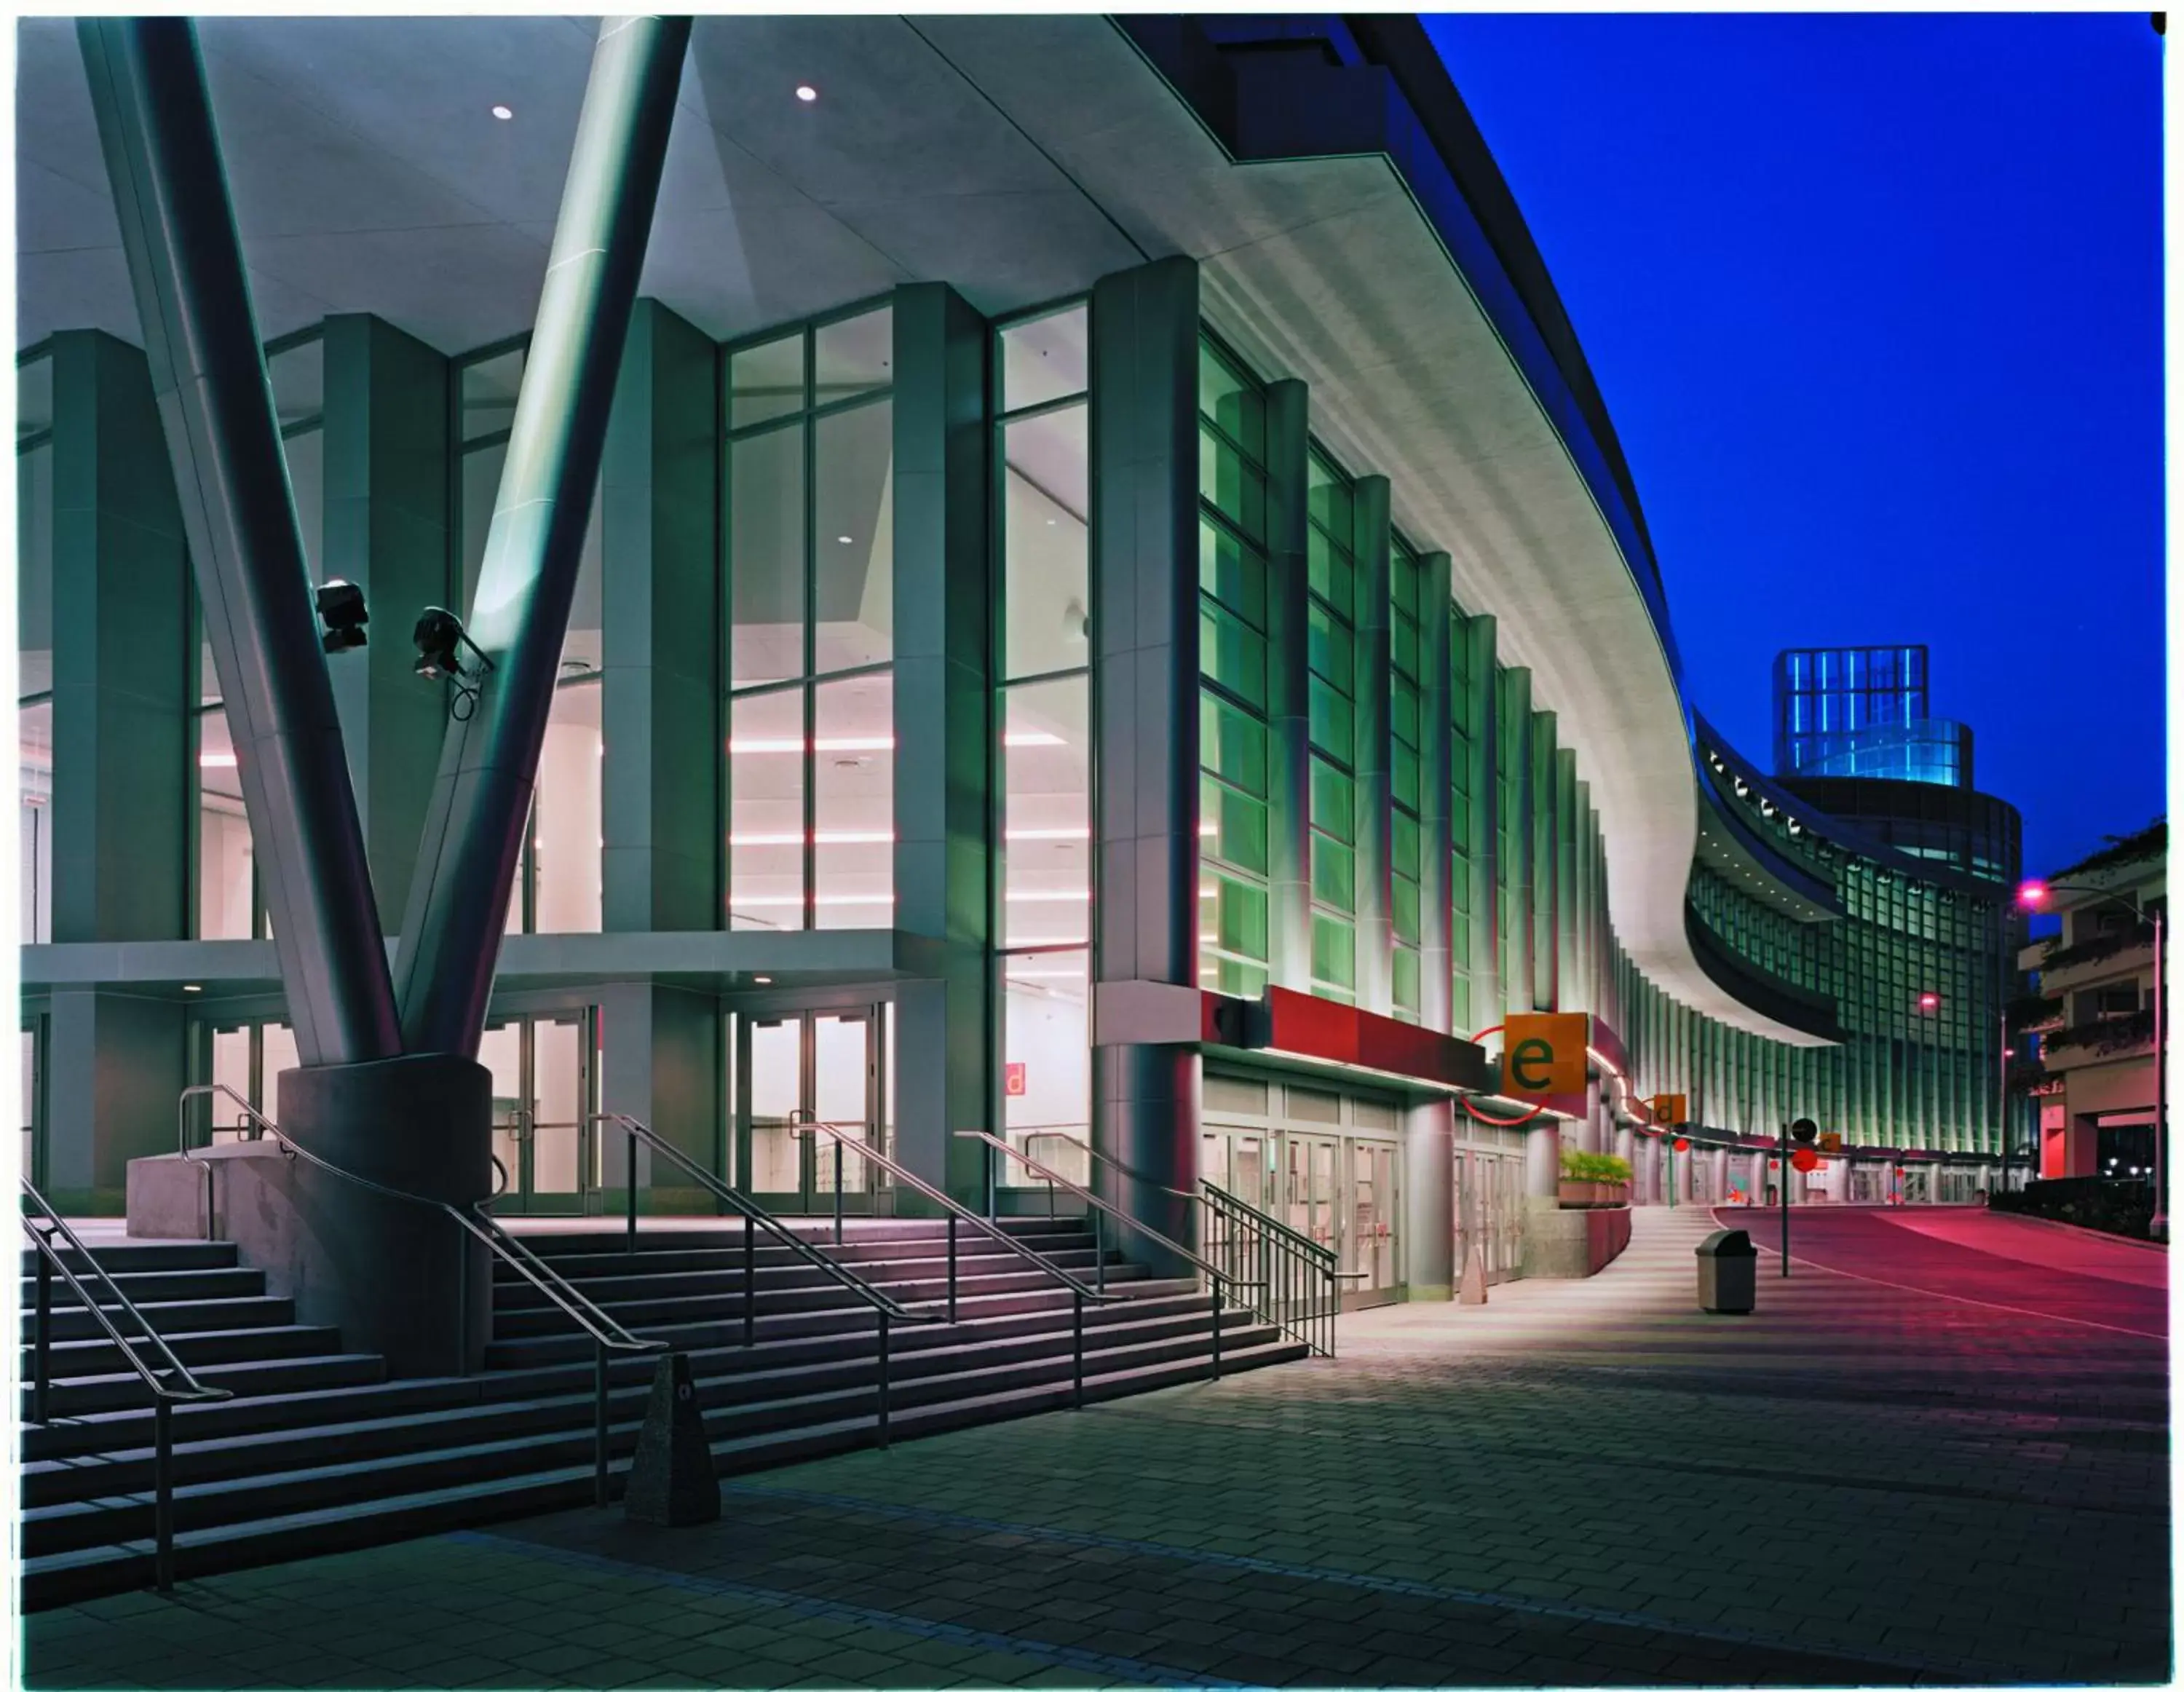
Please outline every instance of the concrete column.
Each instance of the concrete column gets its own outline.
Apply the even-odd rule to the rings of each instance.
[[[1557,1196],[1562,1142],[1558,1124],[1542,1117],[1529,1127],[1526,1136],[1526,1194],[1529,1200],[1553,1204]]]
[[[603,983],[597,988],[602,1055],[599,1090],[601,1110],[632,1115],[716,1175],[724,1172],[727,1126],[723,1110],[722,1020],[719,1001],[712,994],[637,981]],[[641,1209],[666,1214],[712,1214],[717,1201],[682,1170],[640,1145],[638,1174]],[[603,1208],[610,1216],[621,1212],[627,1166],[625,1138],[619,1130],[601,1124]]]
[[[347,314],[327,319],[323,330],[323,554],[326,575],[357,583],[374,615],[366,647],[339,655],[328,665],[380,921],[390,933],[398,926],[408,895],[445,723],[446,699],[416,677],[408,631],[419,609],[444,600],[452,512],[449,481],[448,360],[434,349],[375,316]]]
[[[905,985],[896,999],[895,1036],[900,1055],[919,1055],[896,1066],[896,1155],[920,1175],[968,1203],[983,1194],[987,1153],[978,1143],[955,1138],[956,1128],[991,1127],[994,1108],[989,874],[993,704],[988,673],[991,600],[986,539],[989,444],[985,426],[987,324],[958,294],[939,282],[901,287],[894,293],[894,555],[896,924],[939,943],[937,978]]]
[[[1713,1153],[1713,1190],[1714,1201],[1718,1204],[1726,1202],[1730,1191],[1729,1150],[1725,1148],[1716,1148]]]
[[[1093,542],[1095,694],[1100,764],[1093,801],[1096,868],[1093,960],[1095,982],[1150,982],[1195,988],[1199,933],[1197,435],[1198,275],[1191,260],[1173,257],[1100,279],[1093,292]],[[1094,1073],[1094,1146],[1145,1179],[1109,1188],[1114,1201],[1168,1237],[1195,1246],[1195,1206],[1158,1189],[1196,1188],[1201,1063],[1192,1046],[1115,1045],[1100,1048]],[[1133,1235],[1123,1249],[1157,1267],[1173,1267]]]
[[[1658,1136],[1647,1136],[1643,1142],[1643,1172],[1641,1183],[1650,1204],[1664,1203],[1666,1196],[1662,1185],[1663,1141]]]
[[[185,1009],[178,1000],[84,988],[55,988],[51,994],[47,1049],[46,1196],[63,1215],[120,1215],[123,1212],[127,1166],[131,1160],[174,1152],[178,1097],[187,1083]]]
[[[1589,978],[1582,967],[1582,889],[1580,875],[1580,815],[1577,806],[1576,753],[1573,748],[1557,747],[1553,760],[1556,828],[1556,871],[1553,921],[1557,967],[1557,1010],[1595,1010]]]
[[[717,353],[708,337],[653,299],[636,303],[610,419],[602,468],[602,926],[606,932],[707,931],[720,924],[721,692],[717,615],[718,582],[716,533],[720,495]]]
[[[290,486],[197,36],[187,19],[81,19],[77,32],[159,420],[167,463],[198,587],[204,638],[213,649],[282,978],[287,1017],[304,1065],[380,1060],[402,1049],[393,994]],[[493,958],[478,960],[480,1016]],[[494,906],[490,932],[497,942],[502,908]]]
[[[1632,1167],[1631,1190],[1633,1203],[1640,1202],[1635,1160],[1635,1129],[1627,1126],[1618,1126],[1613,1131],[1614,1154]]]
[[[1500,959],[1501,928],[1497,890],[1500,877],[1499,805],[1496,772],[1501,742],[1495,677],[1496,620],[1484,614],[1469,619],[1466,627],[1473,733],[1466,752],[1470,804],[1468,890],[1471,1028],[1454,1032],[1471,1034],[1502,1021],[1503,1004]]]
[[[1391,615],[1390,484],[1384,476],[1358,477],[1353,487],[1357,580],[1356,776],[1357,1005],[1384,1016],[1392,1012],[1391,829],[1392,826],[1389,693]]]
[[[1557,1006],[1559,988],[1556,934],[1558,903],[1558,838],[1561,831],[1557,799],[1557,717],[1552,711],[1533,711],[1529,748],[1528,771],[1530,967],[1530,1009],[1550,1010]]]
[[[1301,381],[1288,380],[1269,384],[1264,394],[1268,485],[1267,488],[1268,783],[1269,979],[1273,984],[1305,993],[1312,989],[1312,932],[1310,869],[1308,608],[1308,388]]]
[[[1530,783],[1535,716],[1530,707],[1530,671],[1512,666],[1502,672],[1504,691],[1498,727],[1497,763],[1507,771],[1507,799],[1514,815],[1497,816],[1500,885],[1507,890],[1508,900],[1498,942],[1503,993],[1502,1015],[1537,1009],[1531,989],[1534,980],[1532,904],[1534,890],[1532,808],[1535,801]]]
[[[1429,1030],[1450,1033],[1451,1029],[1451,763],[1453,753],[1450,697],[1449,555],[1435,552],[1420,556],[1423,737],[1420,777],[1420,1022]],[[1462,1271],[1454,1260],[1453,1155],[1456,1105],[1450,1100],[1411,1105],[1406,1117],[1404,1203],[1405,1257],[1409,1297],[1415,1301],[1451,1299]]]
[[[450,723],[430,806],[398,964],[402,1039],[407,1049],[476,1052],[490,992],[494,960],[527,816],[612,406],[654,214],[690,28],[687,18],[610,19],[598,35],[485,549],[470,635],[497,666],[470,716]]]
[[[186,938],[190,929],[193,745],[189,708],[188,555],[145,356],[103,332],[77,330],[53,337],[52,648],[53,654],[52,940],[58,943]],[[96,1087],[73,1084],[92,1074],[61,1061],[57,1011],[53,1140],[61,1145],[64,1096],[81,1094],[68,1109],[78,1112]]]
[[[1580,1124],[1579,1149],[1597,1155],[1603,1149],[1604,1144],[1602,1114],[1602,1083],[1597,1077],[1588,1077],[1585,1092],[1585,1109]]]

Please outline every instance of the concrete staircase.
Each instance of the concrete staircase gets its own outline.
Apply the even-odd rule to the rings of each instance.
[[[593,1346],[538,1289],[499,1266],[486,1370],[472,1377],[388,1381],[381,1358],[345,1351],[336,1330],[304,1325],[225,1244],[129,1242],[91,1250],[200,1381],[236,1396],[174,1410],[177,1573],[184,1578],[588,1503],[593,1498]],[[620,1231],[526,1233],[525,1243],[626,1328],[688,1353],[719,1472],[725,1475],[867,1445],[877,1439],[878,1349],[873,1315],[853,1294],[761,1233],[756,1253],[757,1343],[744,1345],[743,1238],[733,1225],[644,1229],[632,1255]],[[83,1310],[57,1303],[47,1422],[34,1425],[27,1383],[23,1396],[23,1602],[33,1610],[150,1583],[153,1421],[143,1385]],[[890,1339],[890,1434],[898,1439],[1065,1406],[1072,1397],[1071,1295],[1014,1255],[966,1228],[961,1237],[957,1322],[894,1325]],[[1211,1370],[1212,1300],[1191,1282],[1162,1281],[1110,1259],[1106,1286],[1124,1299],[1085,1308],[1085,1400],[1098,1400],[1205,1378]],[[838,1248],[816,1223],[809,1231],[831,1255],[901,1303],[939,1304],[947,1292],[944,1223],[906,1221],[860,1224]],[[652,1359],[627,1356],[610,1367],[610,1413],[617,1495],[649,1393]],[[1223,1372],[1301,1358],[1306,1348],[1236,1309],[1223,1327]],[[1064,1219],[1006,1225],[1045,1257],[1091,1278],[1095,1241],[1083,1223]],[[32,1261],[25,1252],[24,1380],[29,1380]]]

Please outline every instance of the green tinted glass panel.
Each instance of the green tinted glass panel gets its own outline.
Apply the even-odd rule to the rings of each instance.
[[[1419,602],[1422,591],[1423,572],[1416,556],[1400,543],[1392,548],[1390,587],[1392,604],[1397,615],[1414,621],[1419,615]]]
[[[1450,873],[1450,885],[1451,905],[1458,913],[1468,913],[1470,908],[1471,868],[1468,859],[1459,852],[1452,858]]]
[[[1474,1027],[1472,1005],[1471,983],[1467,975],[1454,975],[1451,979],[1451,1025],[1460,1034],[1471,1032]]]
[[[1411,748],[1422,744],[1420,700],[1418,690],[1410,683],[1400,678],[1391,680],[1390,699],[1390,728],[1397,741]]]
[[[1423,834],[1418,819],[1404,811],[1396,810],[1391,813],[1390,848],[1390,865],[1395,874],[1417,879],[1421,873]]]
[[[1355,639],[1351,629],[1316,604],[1308,609],[1308,665],[1314,674],[1328,682],[1346,695],[1354,695],[1355,665]]]
[[[1216,696],[1201,692],[1201,764],[1256,799],[1267,797],[1267,751],[1265,726]]]
[[[1266,706],[1266,646],[1262,637],[1228,613],[1201,599],[1201,663],[1205,675],[1256,710],[1263,711]]]
[[[1355,786],[1351,777],[1318,758],[1311,760],[1310,821],[1312,827],[1330,833],[1346,844],[1355,842]]]
[[[1312,923],[1312,974],[1315,984],[1328,984],[1348,993],[1355,988],[1355,938],[1352,925],[1339,920],[1315,915]]]
[[[1420,894],[1418,882],[1396,876],[1390,882],[1390,918],[1394,934],[1398,940],[1414,946],[1420,942]]]
[[[1351,849],[1315,829],[1311,842],[1312,897],[1315,903],[1347,912],[1355,910],[1355,852]]]
[[[1262,632],[1266,626],[1266,568],[1263,558],[1217,523],[1201,520],[1201,589]]]
[[[1201,341],[1199,400],[1201,412],[1255,459],[1264,460],[1263,403],[1256,385],[1208,344]]]
[[[1264,477],[1258,470],[1247,463],[1234,448],[1208,431],[1201,431],[1201,491],[1202,498],[1228,517],[1250,538],[1259,541],[1264,535]]]
[[[1201,836],[1201,854],[1256,874],[1266,874],[1268,864],[1268,806],[1211,777],[1201,776],[1201,826],[1211,825],[1213,832]]]
[[[1409,678],[1416,678],[1419,674],[1419,632],[1415,623],[1399,616],[1393,621],[1390,629],[1390,665],[1398,675]]]
[[[1217,943],[1223,950],[1263,960],[1268,954],[1268,896],[1265,889],[1223,876],[1214,877],[1215,894],[1212,927]]]
[[[1393,955],[1392,988],[1394,1001],[1398,1009],[1416,1016],[1419,1010],[1420,979],[1420,959],[1416,951],[1399,947]]]
[[[1347,554],[1334,549],[1323,532],[1314,526],[1307,532],[1307,582],[1311,591],[1346,616],[1354,612],[1354,567]]]
[[[1315,675],[1309,682],[1309,737],[1312,746],[1347,760],[1352,756],[1355,742],[1354,710],[1351,703]]]
[[[1420,760],[1418,753],[1399,743],[1393,749],[1390,775],[1392,797],[1398,803],[1416,810],[1421,809],[1420,789]]]
[[[1347,547],[1354,544],[1353,504],[1350,481],[1318,452],[1313,450],[1308,459],[1307,489],[1308,514],[1312,521],[1324,527],[1339,544]]]

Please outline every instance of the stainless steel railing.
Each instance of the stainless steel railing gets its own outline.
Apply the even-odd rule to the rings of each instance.
[[[57,1270],[153,1395],[154,1428],[154,1578],[159,1591],[171,1590],[174,1582],[174,1503],[171,1409],[175,1403],[215,1401],[232,1398],[230,1390],[201,1384],[179,1360],[167,1343],[25,1176],[20,1185],[35,1213],[22,1215],[23,1227],[38,1252],[33,1335],[32,1422],[49,1423],[53,1273]],[[81,1261],[98,1290],[88,1289],[53,1243],[57,1236]],[[140,1331],[137,1340],[126,1338],[109,1315],[103,1296]],[[140,1343],[158,1357],[164,1370],[155,1370],[138,1351]]]
[[[862,1138],[850,1139],[850,1130],[866,1128],[866,1123],[833,1123],[814,1120],[792,1124],[792,1132],[829,1135],[834,1148],[834,1233],[837,1244],[842,1240],[843,1160],[845,1149],[852,1150],[895,1180],[941,1206],[948,1218],[948,1307],[952,1322],[957,1305],[957,1225],[962,1220],[1070,1291],[1072,1298],[1072,1408],[1081,1408],[1084,1401],[1084,1310],[1086,1301],[1114,1302],[1120,1297],[1105,1292],[1105,1245],[1095,1238],[1095,1285],[1089,1285],[1006,1232],[996,1222],[979,1215]]]
[[[1362,1272],[1341,1272],[1336,1251],[1202,1177],[1195,1193],[1159,1183],[1085,1143],[1075,1147],[1118,1176],[1199,1207],[1202,1256],[1221,1261],[1234,1287],[1252,1288],[1257,1296],[1239,1300],[1254,1313],[1327,1357],[1335,1355],[1335,1317],[1340,1307],[1340,1282],[1365,1278]],[[1049,1183],[1050,1211],[1055,1187]]]
[[[742,1218],[744,1344],[755,1344],[757,1293],[755,1230],[762,1228],[799,1258],[818,1269],[875,1311],[878,1333],[878,1376],[877,1443],[884,1449],[890,1439],[891,1325],[897,1322],[922,1323],[954,1321],[952,1298],[947,1313],[913,1310],[850,1271],[802,1238],[744,1194],[739,1193],[641,1121],[623,1112],[604,1112],[588,1116],[587,1122],[610,1122],[620,1127],[629,1135],[627,1195],[627,1238],[628,1252],[637,1250],[637,1145],[640,1141],[677,1167]]]
[[[1086,1205],[1089,1211],[1110,1216],[1124,1227],[1148,1239],[1194,1266],[1205,1279],[1212,1294],[1211,1370],[1217,1379],[1221,1375],[1223,1361],[1223,1322],[1225,1289],[1246,1284],[1223,1268],[1009,1144],[1004,1140],[983,1130],[957,1130],[956,1137],[980,1141],[1044,1179],[1072,1194]]]
[[[186,1088],[183,1098],[206,1094],[223,1094],[241,1106],[253,1122],[255,1138],[272,1138],[287,1157],[299,1158],[328,1174],[383,1197],[439,1210],[536,1288],[594,1342],[595,1500],[602,1507],[610,1502],[609,1365],[612,1353],[644,1354],[670,1350],[666,1342],[634,1337],[506,1230],[485,1208],[490,1197],[470,1207],[394,1188],[342,1167],[297,1143],[292,1136],[223,1083]],[[212,1166],[206,1164],[207,1238],[212,1238]],[[181,1155],[192,1160],[185,1116]]]

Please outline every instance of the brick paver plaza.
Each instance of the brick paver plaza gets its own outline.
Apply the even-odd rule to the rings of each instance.
[[[2166,1682],[2170,1673],[2164,1255],[1984,1213],[1802,1215],[1789,1282],[1763,1256],[1758,1316],[1708,1318],[1694,1310],[1692,1247],[1712,1221],[1692,1209],[1639,1211],[1632,1250],[1595,1281],[1498,1287],[1485,1309],[1409,1305],[1344,1319],[1340,1357],[788,1468],[727,1486],[720,1523],[678,1532],[632,1528],[617,1511],[585,1511],[103,1600],[29,1619],[27,1678],[33,1687],[1266,1685]]]

